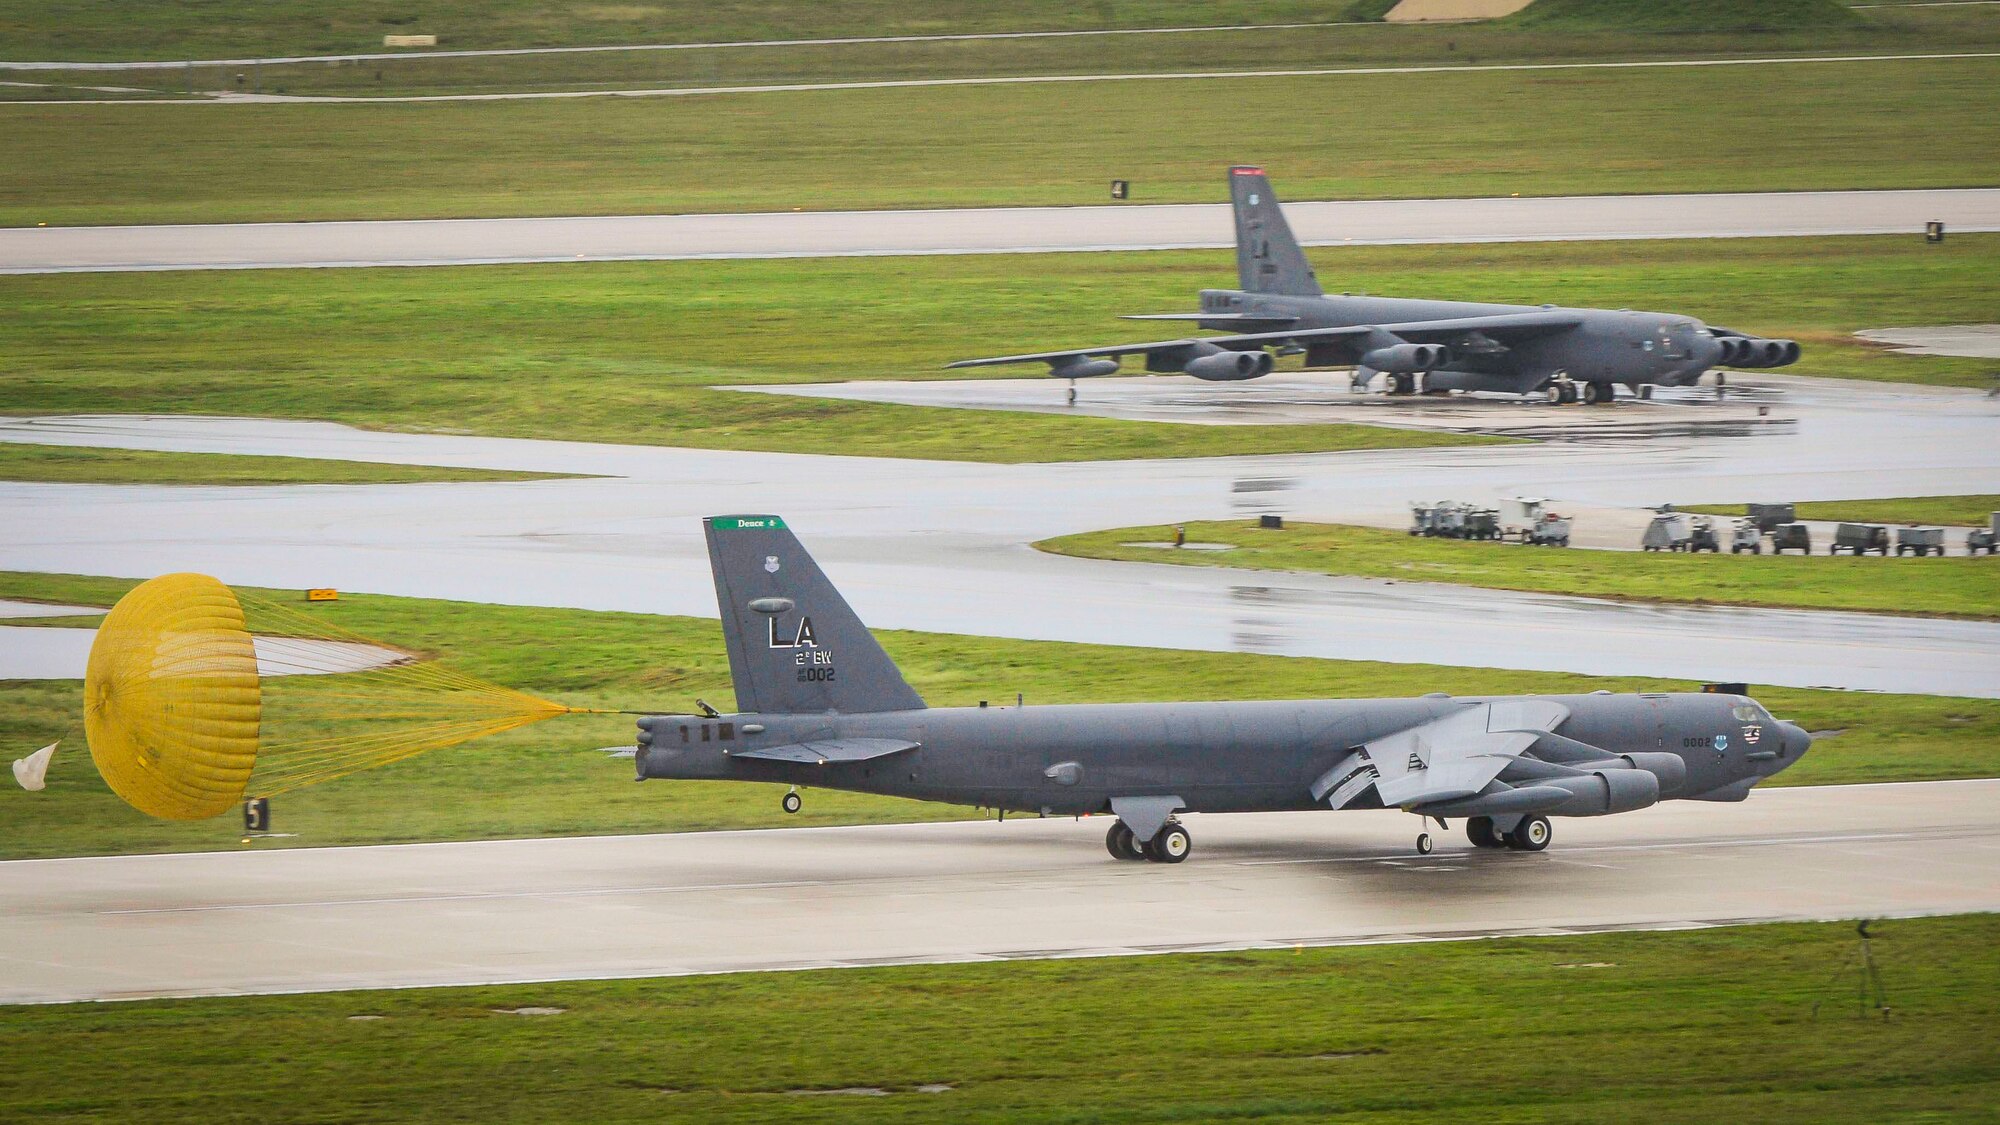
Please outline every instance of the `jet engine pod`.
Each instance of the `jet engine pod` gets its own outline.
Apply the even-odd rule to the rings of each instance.
[[[1112,375],[1120,369],[1120,363],[1115,359],[1098,359],[1076,356],[1053,361],[1049,364],[1051,377],[1069,379],[1086,378]]]
[[[1634,752],[1620,756],[1634,768],[1657,776],[1661,796],[1671,798],[1679,795],[1685,786],[1687,773],[1686,761],[1678,755],[1660,752]]]
[[[1728,336],[1716,337],[1716,342],[1721,350],[1714,362],[1719,365],[1734,366],[1742,355],[1747,341],[1741,338]]]
[[[1786,366],[1797,362],[1801,354],[1801,348],[1799,344],[1790,340],[1775,341],[1782,346],[1782,354],[1774,366]]]
[[[1448,360],[1448,349],[1442,345],[1403,343],[1375,349],[1362,355],[1359,364],[1377,371],[1400,374],[1426,372],[1443,365]]]
[[[1256,378],[1269,373],[1275,363],[1271,354],[1261,351],[1222,351],[1199,357],[1188,362],[1184,368],[1185,374],[1207,381],[1238,381]]]
[[[1554,778],[1541,781],[1536,785],[1562,789],[1572,794],[1571,799],[1553,811],[1561,815],[1580,816],[1606,815],[1631,811],[1658,803],[1662,778],[1648,769],[1621,769],[1593,770],[1588,776]]]

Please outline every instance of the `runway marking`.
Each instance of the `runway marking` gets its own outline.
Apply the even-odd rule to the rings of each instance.
[[[566,99],[605,97],[648,98],[862,90],[1138,81],[1177,81],[1306,77],[1418,75],[1422,74],[1758,66],[1896,61],[1974,60],[2000,58],[2000,52],[1954,52],[1950,53],[1815,56],[1603,62],[1446,65],[1357,68],[1301,68],[1293,69],[980,77],[696,87],[387,96],[369,97],[219,93],[213,96],[148,99],[55,99],[6,102],[0,106],[173,105],[352,105]]]

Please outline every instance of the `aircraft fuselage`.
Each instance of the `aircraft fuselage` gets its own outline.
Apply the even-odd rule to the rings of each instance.
[[[1324,809],[1311,787],[1359,746],[1495,698],[1434,696],[1403,699],[1078,705],[948,708],[862,714],[663,716],[645,718],[636,767],[639,778],[766,781],[1058,815],[1106,812],[1113,798],[1172,794],[1191,812]],[[1570,710],[1561,736],[1611,755],[1672,753],[1685,762],[1686,780],[1670,796],[1739,799],[1749,786],[1794,762],[1808,740],[1758,707],[1746,722],[1743,697],[1702,693],[1517,697],[1552,700]],[[908,740],[918,748],[864,762],[774,762],[738,756],[759,747],[856,738]]]

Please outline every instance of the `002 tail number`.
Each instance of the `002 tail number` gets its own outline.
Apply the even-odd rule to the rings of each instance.
[[[835,669],[831,667],[810,667],[796,669],[797,682],[826,682],[835,680]]]

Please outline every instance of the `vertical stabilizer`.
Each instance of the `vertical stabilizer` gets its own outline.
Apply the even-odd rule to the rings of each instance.
[[[739,711],[781,714],[833,712],[858,713],[922,709],[924,705],[877,642],[779,516],[708,517],[704,525]]]
[[[1230,189],[1235,221],[1240,288],[1245,292],[1300,296],[1322,296],[1322,291],[1313,271],[1286,220],[1262,167],[1239,166],[1230,168]]]

